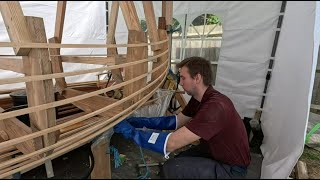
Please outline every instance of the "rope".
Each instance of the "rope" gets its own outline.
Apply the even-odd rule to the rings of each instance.
[[[145,161],[143,152],[141,147],[139,146],[140,151],[143,162],[146,168],[146,172],[145,175],[139,176],[138,179],[148,179],[150,174],[149,169]]]
[[[120,157],[120,155],[118,151],[114,146],[110,146],[110,154],[113,154],[114,158],[115,169],[116,168],[117,168],[121,166],[122,164]]]

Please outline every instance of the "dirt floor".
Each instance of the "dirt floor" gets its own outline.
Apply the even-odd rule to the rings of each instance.
[[[140,148],[131,141],[124,139],[121,135],[113,134],[110,144],[117,148],[118,153],[122,156],[123,164],[119,167],[115,168],[115,161],[113,155],[111,157],[111,163],[112,179],[142,179],[143,177],[147,179],[159,179],[159,167],[155,165],[148,168],[148,175],[145,167],[138,167],[139,165],[144,164],[142,154],[145,162],[153,164],[155,163],[164,162],[165,160],[161,155],[145,149],[140,150]],[[54,179],[85,179],[90,171],[89,149],[88,145],[79,148],[57,158],[52,161],[55,174]],[[305,146],[303,153],[299,160],[304,162],[307,164],[307,168],[309,179],[320,179],[320,151],[314,149],[307,146]],[[21,175],[21,179],[47,179],[44,166],[44,165],[41,166]],[[258,145],[262,142],[258,139],[254,138],[250,145],[251,152],[259,155],[261,152]],[[258,168],[262,162],[258,161],[254,166]],[[290,177],[294,179],[295,175],[293,170]],[[259,177],[259,175],[254,175],[254,177]],[[257,171],[254,167],[252,170]]]

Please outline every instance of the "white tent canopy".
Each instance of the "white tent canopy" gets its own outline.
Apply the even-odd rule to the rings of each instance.
[[[264,157],[261,170],[261,178],[287,178],[303,151],[305,132],[307,125],[319,45],[320,24],[319,13],[319,2],[294,2],[288,1],[286,5],[275,56],[271,79],[268,89],[261,119],[264,139],[261,149]],[[230,97],[242,117],[253,117],[255,110],[260,107],[268,67],[277,27],[282,2],[251,2],[223,1],[173,1],[173,16],[178,20],[187,15],[186,25],[189,25],[195,17],[205,13],[218,15],[221,19],[223,27],[223,32],[215,88]],[[65,25],[62,43],[105,43],[105,22],[105,2],[68,2]],[[44,17],[47,39],[53,36],[56,6],[56,2],[30,2],[21,2],[25,15]],[[127,29],[120,9],[116,37],[117,43],[127,43]],[[92,68],[87,65],[75,64],[71,66],[64,66],[65,71],[72,71],[76,69],[83,69]],[[8,41],[7,33],[2,21],[0,21],[0,41]],[[142,2],[134,2],[140,18],[144,18]],[[19,75],[6,71],[0,71],[0,78],[6,78]],[[161,16],[161,2],[154,2],[156,16]],[[101,51],[89,50],[81,53],[88,54],[101,53]],[[80,79],[74,77],[73,81],[84,81],[93,77],[91,76]],[[13,53],[6,49],[1,49],[0,53]],[[123,48],[119,52],[127,50]]]

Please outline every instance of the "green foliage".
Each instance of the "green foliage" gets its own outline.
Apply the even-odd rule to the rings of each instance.
[[[140,24],[143,31],[146,32],[147,32],[147,25],[145,20],[140,20]]]
[[[201,15],[194,19],[195,20],[191,23],[195,26],[201,26],[205,24],[207,25],[220,24],[221,26],[221,22],[219,17],[215,15],[211,14],[203,14]]]

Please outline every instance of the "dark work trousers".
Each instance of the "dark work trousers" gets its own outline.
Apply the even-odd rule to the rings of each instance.
[[[210,156],[199,151],[199,146],[195,146],[179,154],[173,158],[166,161],[160,169],[160,178],[163,179],[243,179],[246,174],[246,168],[242,168],[237,166],[232,166],[220,163],[210,158]]]

